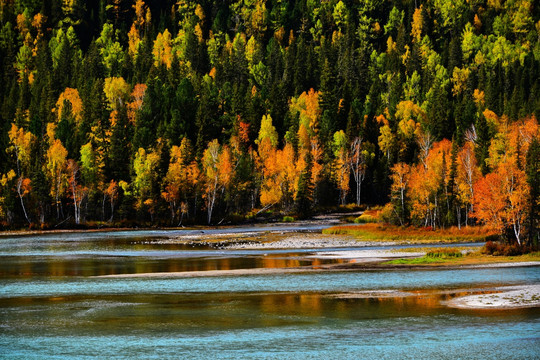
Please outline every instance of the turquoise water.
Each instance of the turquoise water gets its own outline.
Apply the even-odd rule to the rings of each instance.
[[[152,241],[156,239],[167,239],[167,232],[142,233],[75,235],[29,237],[0,240],[0,359],[30,359],[141,358],[145,359],[186,358],[326,359],[331,358],[398,359],[540,359],[540,309],[473,311],[446,307],[443,302],[456,296],[491,291],[497,285],[540,284],[540,268],[532,267],[406,271],[307,272],[303,273],[186,278],[99,278],[94,275],[240,268],[285,267],[312,264],[305,257],[315,250],[259,251],[223,251],[206,248],[167,248]],[[343,297],[338,294],[372,290],[400,290],[412,292],[414,296],[357,298]],[[131,246],[145,242],[142,248]]]
[[[342,292],[364,290],[448,288],[535,283],[540,283],[540,270],[536,267],[516,267],[518,268],[442,270],[410,271],[405,270],[383,271],[303,273],[295,274],[256,275],[191,278],[75,278],[66,279],[58,278],[46,280],[6,280],[1,282],[0,299],[8,297],[51,296],[126,294],[199,293],[229,292]]]

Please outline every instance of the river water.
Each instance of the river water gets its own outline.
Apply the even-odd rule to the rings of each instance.
[[[170,240],[197,235],[198,242],[220,235],[253,232],[255,237],[269,236],[269,232],[319,231],[321,227],[235,228],[223,230],[150,231],[75,233],[1,238],[0,243],[0,358],[48,359],[121,358],[281,358],[450,359],[538,359],[540,355],[540,312],[538,308],[514,310],[469,310],[448,308],[443,302],[458,295],[493,291],[496,286],[540,283],[540,269],[536,267],[465,269],[306,272],[198,277],[99,277],[103,275],[114,275],[266,268],[313,267],[349,261],[341,259],[322,259],[312,256],[321,249],[249,250],[230,250],[180,244]],[[333,251],[358,250],[353,248],[337,248]]]

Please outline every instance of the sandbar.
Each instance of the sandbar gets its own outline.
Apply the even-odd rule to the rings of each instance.
[[[455,298],[445,302],[444,304],[450,307],[466,309],[508,309],[519,308],[540,307],[540,284],[532,284],[529,285],[501,287],[494,289],[499,292],[490,294],[470,295]]]

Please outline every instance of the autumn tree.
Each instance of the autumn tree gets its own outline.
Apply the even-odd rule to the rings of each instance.
[[[366,175],[367,169],[369,164],[375,155],[371,150],[369,145],[363,143],[363,138],[357,137],[351,142],[350,157],[350,167],[352,171],[354,179],[356,183],[356,204],[360,206],[361,198],[361,187]]]
[[[461,205],[465,207],[465,224],[469,226],[469,219],[470,215],[474,210],[473,204],[474,194],[474,186],[481,175],[474,152],[474,145],[470,142],[466,142],[458,154],[457,183],[457,197]],[[458,226],[460,225],[461,211],[458,214]]]
[[[67,189],[67,174],[66,170],[68,153],[60,140],[55,138],[55,124],[49,123],[47,127],[47,133],[49,141],[49,147],[46,153],[46,157],[47,161],[45,167],[47,176],[51,185],[50,191],[50,195],[54,198],[57,211],[57,220],[62,215],[63,218],[63,209],[61,199]]]
[[[527,154],[526,171],[528,184],[530,188],[528,216],[528,242],[529,246],[538,246],[539,227],[540,215],[540,140],[537,136],[531,143]]]
[[[69,103],[71,111],[71,113],[75,120],[75,124],[79,125],[82,120],[83,112],[83,104],[77,89],[70,88],[66,88],[60,95],[57,102],[56,101],[56,106],[53,110],[57,117],[57,122],[61,121],[64,110],[66,103]]]
[[[104,88],[103,90],[107,99],[110,109],[117,110],[121,107],[125,105],[129,96],[130,90],[129,84],[121,77],[111,77],[105,79],[104,84]],[[144,97],[144,91],[142,91],[143,95]],[[141,92],[137,92],[138,95]]]
[[[281,185],[282,181],[282,174],[279,168],[277,153],[278,136],[276,129],[272,123],[272,119],[270,115],[265,115],[262,119],[259,133],[256,142],[258,145],[258,168],[262,178],[260,188],[260,201],[263,209],[267,209],[280,202],[283,196],[283,190]]]
[[[446,202],[447,197],[450,191],[449,175],[451,162],[446,160],[451,154],[452,143],[446,139],[440,142],[434,143],[425,160],[425,165],[421,163],[415,166],[414,171],[411,171],[408,196],[411,200],[411,217],[416,221],[426,226],[430,226],[434,228],[443,225],[443,206]]]
[[[170,153],[170,161],[167,173],[164,182],[165,188],[162,194],[162,198],[169,203],[169,207],[171,212],[171,220],[173,223],[179,210],[180,212],[180,224],[184,215],[189,212],[187,206],[191,193],[195,198],[197,191],[196,187],[198,180],[199,172],[197,164],[190,160],[192,151],[191,145],[189,139],[183,138],[180,146],[172,146]]]
[[[156,170],[160,159],[160,155],[157,151],[147,152],[144,148],[139,148],[135,157],[133,164],[133,168],[135,175],[133,182],[134,191],[137,201],[136,205],[139,210],[142,210],[146,206],[151,216],[151,221],[154,220],[155,199],[154,198],[153,190],[156,185],[157,179],[157,175]]]
[[[35,140],[35,136],[31,132],[25,131],[21,128],[19,128],[14,124],[12,124],[9,134],[10,146],[7,150],[15,154],[17,172],[16,191],[19,198],[24,215],[28,223],[31,222],[24,203],[24,197],[30,192],[31,188],[30,184],[31,182],[30,178],[26,177],[30,169],[31,153],[33,144]]]
[[[118,199],[119,195],[119,187],[118,183],[114,180],[111,180],[104,192],[103,203],[103,207],[107,196],[109,200],[111,210],[111,214],[108,222],[112,222],[114,217],[114,213],[115,205]],[[103,209],[103,214],[105,213]]]
[[[81,221],[81,215],[82,203],[85,199],[88,193],[88,188],[84,186],[79,183],[80,171],[79,166],[75,160],[69,159],[67,162],[67,169],[69,187],[71,192],[71,197],[73,201],[75,223],[78,225]]]
[[[221,146],[217,140],[212,140],[204,152],[202,160],[205,178],[205,186],[206,188],[205,197],[207,209],[207,218],[208,224],[210,224],[220,185],[219,159]]]
[[[391,175],[392,183],[392,189],[391,187],[393,201],[397,203],[397,207],[398,208],[394,207],[394,211],[401,225],[404,225],[407,221],[408,217],[407,206],[407,194],[410,178],[411,169],[409,165],[400,162],[393,166]]]
[[[14,170],[10,170],[7,174],[3,174],[0,177],[0,219],[7,219],[9,223],[12,216],[10,206],[8,198],[9,198],[9,193],[11,190],[13,179],[17,178]]]
[[[350,155],[345,134],[342,129],[334,134],[334,139],[333,146],[335,159],[334,160],[334,177],[340,192],[340,204],[345,205],[346,197],[350,188],[349,186],[350,174]]]

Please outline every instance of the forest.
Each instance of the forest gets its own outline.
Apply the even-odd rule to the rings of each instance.
[[[396,224],[440,228],[485,224],[495,228],[511,242],[532,244],[539,240],[540,185],[540,7],[532,0],[298,0],[180,1],[163,0],[0,0],[0,228],[51,228],[110,224],[116,226],[146,225],[221,224],[247,220],[266,213],[304,217],[342,204],[384,205],[383,219]]]

